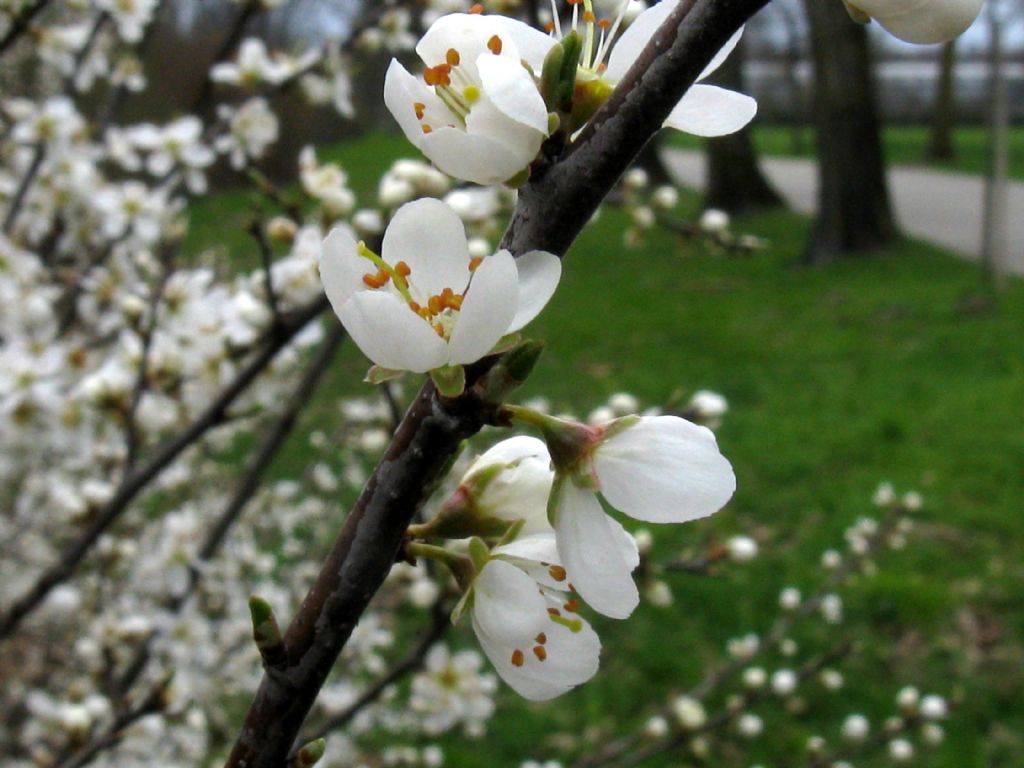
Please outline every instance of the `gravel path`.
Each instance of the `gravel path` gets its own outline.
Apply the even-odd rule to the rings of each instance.
[[[983,183],[981,177],[902,166],[890,169],[890,187],[899,224],[907,234],[950,250],[971,260],[978,260],[981,246]],[[794,210],[809,215],[815,211],[817,182],[814,162],[809,160],[776,158],[766,158],[761,161],[765,173]],[[1024,275],[1024,183],[1011,181],[1009,196],[1009,272]],[[703,155],[699,152],[671,150],[665,153],[666,162],[684,186],[702,189],[705,183]]]

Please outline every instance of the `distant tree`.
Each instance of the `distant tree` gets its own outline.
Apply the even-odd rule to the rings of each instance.
[[[1010,103],[1004,67],[1005,60],[1003,28],[1008,12],[1007,8],[991,1],[987,8],[990,37],[988,57],[989,69],[989,150],[984,192],[981,261],[983,271],[990,288],[997,291],[1003,289],[1010,244],[1008,237],[1008,194]]]
[[[785,45],[783,54],[784,70],[784,78],[787,90],[787,104],[790,111],[789,122],[792,153],[798,156],[804,154],[807,116],[807,96],[799,75],[799,68],[807,59],[807,39],[806,20],[800,10],[800,6],[785,2],[776,2],[770,8],[776,12],[782,23],[782,27],[785,31]]]
[[[819,160],[819,214],[805,257],[810,263],[822,263],[850,253],[884,246],[896,238],[897,231],[890,204],[866,29],[851,21],[841,3],[803,0],[810,23],[812,60],[814,67],[813,102]]]
[[[940,53],[940,67],[927,154],[927,159],[948,161],[954,159],[955,151],[952,138],[956,115],[955,90],[956,38],[944,44]]]
[[[776,206],[782,204],[782,199],[763,174],[758,163],[751,130],[749,126],[733,134],[708,140],[706,155],[708,185],[706,196],[706,206],[737,213],[757,208]],[[744,91],[743,67],[745,46],[741,43],[714,75],[713,83],[740,92]]]

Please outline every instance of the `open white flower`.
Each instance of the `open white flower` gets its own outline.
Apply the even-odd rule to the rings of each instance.
[[[471,259],[463,223],[449,207],[435,199],[420,199],[399,208],[385,233],[380,257],[353,239],[348,228],[335,228],[325,240],[319,268],[327,296],[352,339],[367,357],[383,369],[422,373],[449,366],[470,364],[489,353],[502,337],[523,327],[539,313],[555,291],[561,272],[561,263],[553,254],[534,250],[516,259],[506,250],[482,259]]]
[[[547,700],[560,695],[591,678],[599,667],[600,641],[590,625],[577,615],[578,601],[567,596],[569,576],[560,564],[554,534],[541,533],[517,539],[494,549],[472,584],[466,598],[473,628],[484,651],[503,680],[523,697],[532,700]]]
[[[984,0],[843,0],[854,18],[863,21],[873,18],[893,36],[910,43],[925,44],[945,42],[958,36],[970,26],[980,13]]]
[[[475,14],[451,14],[438,18],[415,47],[426,67],[421,78],[412,76],[397,60],[391,62],[385,81],[384,101],[408,138],[441,170],[457,178],[485,185],[503,183],[522,173],[536,156],[548,132],[548,111],[527,65],[539,73],[552,40],[539,31],[513,19]]]
[[[556,456],[556,477],[550,507],[562,562],[572,575],[574,588],[593,609],[613,618],[629,617],[640,600],[631,573],[639,561],[635,540],[602,508],[602,498],[609,506],[637,520],[655,523],[681,523],[707,516],[722,508],[735,491],[735,480],[730,463],[720,454],[712,431],[674,416],[634,417],[620,419],[598,428],[584,428],[584,445],[571,459]]]

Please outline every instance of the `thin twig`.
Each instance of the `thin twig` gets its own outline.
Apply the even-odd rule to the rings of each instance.
[[[794,611],[778,618],[769,630],[760,637],[756,651],[752,654],[736,658],[709,672],[701,682],[683,695],[698,700],[705,700],[743,669],[750,665],[754,660],[787,637],[797,624],[820,607],[825,596],[841,586],[875,551],[878,546],[893,532],[900,518],[901,508],[897,507],[890,509],[874,534],[867,539],[867,545],[863,554],[848,556],[840,566],[833,571],[829,579]],[[573,768],[595,768],[613,763],[620,756],[631,752],[640,740],[638,734],[633,734],[606,745],[599,752],[584,757],[573,764]]]
[[[335,323],[317,352],[310,361],[302,378],[260,445],[235,488],[230,499],[207,534],[197,553],[195,560],[190,566],[187,587],[168,602],[166,609],[167,615],[176,615],[184,608],[200,583],[204,572],[204,566],[218,554],[230,530],[238,520],[248,503],[255,495],[268,469],[294,429],[301,409],[308,404],[345,335],[343,328]],[[139,647],[112,688],[113,695],[125,695],[139,678],[151,656],[151,647],[155,636],[150,636]]]
[[[21,13],[14,17],[8,30],[0,40],[0,57],[30,28],[30,24],[34,17],[45,8],[50,0],[36,0],[36,2],[27,8],[23,9]]]
[[[684,729],[668,738],[648,745],[642,748],[629,750],[621,755],[622,759],[617,762],[611,761],[584,763],[589,768],[606,765],[614,765],[618,768],[631,768],[644,763],[657,755],[667,753],[685,746],[696,736],[721,730],[735,720],[740,713],[748,709],[768,694],[763,690],[744,692],[736,702],[711,715],[701,727],[693,729]],[[850,654],[853,650],[853,642],[847,641],[835,647],[824,654],[804,664],[796,673],[797,680],[803,682],[823,669]],[[575,768],[584,764],[577,763]]]
[[[122,81],[113,87],[107,94],[101,111],[97,120],[97,133],[102,136],[110,125],[114,123],[121,108],[128,90],[126,82]],[[144,64],[145,54],[154,39],[158,26],[157,22],[168,0],[161,0],[153,12],[152,19],[146,28],[141,40],[135,44],[133,55],[140,65]]]
[[[105,531],[118,520],[138,493],[143,489],[188,447],[208,431],[224,422],[233,403],[267,368],[281,350],[305,327],[326,310],[328,303],[325,297],[321,297],[292,314],[284,326],[271,336],[261,350],[207,408],[186,428],[156,448],[148,460],[125,478],[111,499],[98,510],[90,526],[66,547],[55,563],[39,577],[27,593],[13,603],[0,618],[0,641],[9,637],[25,617],[35,610],[54,587],[68,579]]]
[[[15,221],[25,200],[30,187],[42,165],[45,155],[45,145],[41,141],[33,147],[33,156],[30,164],[20,182],[3,221],[3,233],[9,236],[12,231]]]
[[[135,381],[125,417],[125,438],[126,448],[125,471],[129,473],[137,461],[140,439],[138,428],[138,409],[149,385],[149,358],[158,320],[160,303],[166,283],[172,272],[171,261],[173,257],[173,249],[165,247],[161,260],[163,267],[156,283],[153,287],[144,328],[141,334],[141,346],[139,363]]]
[[[63,83],[63,92],[70,94],[77,90],[76,81],[100,34],[110,17],[105,11],[99,11],[96,15],[83,45],[76,53],[73,65],[70,71],[66,76]]]
[[[115,746],[120,742],[126,729],[134,723],[149,715],[164,711],[166,690],[172,680],[169,676],[157,684],[141,701],[125,708],[102,734],[91,739],[89,743],[60,762],[56,764],[56,768],[80,768],[90,762],[102,752]]]
[[[299,737],[298,743],[302,744],[324,737],[345,726],[366,707],[373,703],[391,686],[407,675],[421,668],[428,652],[444,636],[451,624],[450,618],[451,606],[442,599],[434,603],[431,612],[431,621],[416,647],[403,658],[344,710],[331,717],[308,734]]]
[[[266,235],[262,221],[257,218],[253,218],[247,227],[247,232],[255,239],[262,264],[264,288],[267,295],[267,302],[271,310],[274,327],[281,324],[281,316],[277,294],[273,284],[272,267],[274,258],[272,248]]]

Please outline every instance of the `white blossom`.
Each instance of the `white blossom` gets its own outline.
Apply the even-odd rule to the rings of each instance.
[[[656,523],[685,522],[707,516],[721,508],[733,494],[736,482],[730,464],[719,451],[712,432],[675,416],[629,417],[596,428],[583,428],[584,452],[561,459],[555,454],[556,478],[551,505],[560,554],[574,577],[574,584],[581,597],[594,609],[615,619],[628,617],[640,599],[630,573],[640,563],[635,542],[619,523],[606,514],[598,497],[598,493],[611,507],[635,519]]]
[[[417,44],[416,51],[426,66],[422,78],[413,77],[397,60],[392,62],[386,75],[384,101],[409,141],[418,147],[439,169],[455,177],[483,185],[503,183],[524,171],[536,155],[548,132],[548,111],[525,62],[539,73],[550,39],[542,33],[512,19],[476,14],[452,14],[440,17]]]
[[[505,250],[476,263],[470,259],[463,225],[454,212],[438,200],[423,199],[400,208],[384,235],[381,256],[376,256],[354,241],[345,229],[335,229],[325,241],[320,270],[328,298],[356,345],[380,367],[423,373],[446,366],[472,363],[489,352],[503,335],[521,328],[538,314],[554,291],[561,271],[558,258],[537,250],[515,259]]]

